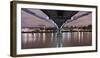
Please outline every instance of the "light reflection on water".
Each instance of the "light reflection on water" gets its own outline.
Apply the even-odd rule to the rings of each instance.
[[[63,47],[78,46],[87,46],[92,45],[91,41],[92,43],[92,32],[62,32],[59,37],[58,35],[57,37],[57,33],[50,32],[52,33],[22,33],[22,40],[21,38],[22,44],[22,49],[38,48],[46,48],[59,47]]]

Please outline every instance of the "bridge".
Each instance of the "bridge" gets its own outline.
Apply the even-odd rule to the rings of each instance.
[[[79,18],[83,16],[85,16],[91,13],[92,12],[82,12],[84,13],[81,12],[81,15],[78,15],[79,16],[76,15],[75,17],[75,14],[79,14],[78,13],[80,14],[80,13],[79,11],[63,10],[55,10],[41,9],[36,10],[38,9],[24,8],[22,8],[22,11],[25,11],[27,13],[37,17],[41,19],[42,20],[46,20],[44,21],[49,22],[55,26],[55,27],[60,29],[60,27],[61,29],[63,25],[67,23],[71,22],[78,19]]]

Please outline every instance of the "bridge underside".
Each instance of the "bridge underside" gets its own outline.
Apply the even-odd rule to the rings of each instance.
[[[25,27],[31,27],[36,28],[34,27],[38,27],[42,28],[40,27],[45,28],[61,28],[64,27],[62,28],[66,27],[65,28],[70,26],[71,27],[82,27],[87,26],[92,24],[92,19],[91,15],[92,17],[91,12],[87,11],[79,11],[65,10],[53,10],[43,9],[39,9],[25,8],[20,9],[23,11],[21,11],[22,17],[21,15],[22,21],[21,19],[22,28]]]
[[[66,10],[42,10],[44,13],[48,15],[50,19],[51,19],[57,24],[59,28],[68,20],[72,18],[71,17],[77,13],[78,13],[78,11],[74,11]]]
[[[23,11],[27,13],[37,17],[41,19],[48,20],[50,22],[51,19],[58,26],[59,29],[67,20],[70,20],[72,16],[79,12],[78,11],[69,11],[69,10],[67,10],[65,11],[65,10],[47,10],[47,9],[40,9],[40,10],[35,10],[35,9],[27,9],[27,8],[22,8],[22,11]],[[38,14],[38,13],[41,13],[41,14]],[[41,14],[43,14],[41,15]],[[37,13],[36,12],[37,12]],[[46,18],[47,17],[47,18]],[[49,20],[48,20],[49,19]]]

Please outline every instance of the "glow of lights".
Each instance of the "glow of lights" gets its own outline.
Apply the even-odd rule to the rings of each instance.
[[[46,38],[45,37],[45,33],[43,33],[43,43],[45,43]]]

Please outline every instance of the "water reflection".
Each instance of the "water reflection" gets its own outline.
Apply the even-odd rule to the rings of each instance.
[[[62,36],[63,36],[63,40],[62,38],[63,42],[63,47],[70,46],[86,46],[91,45],[92,37],[92,32],[65,32],[67,33],[64,32]]]
[[[62,47],[77,46],[84,46],[93,45],[91,44],[92,42],[92,32],[63,32],[59,34],[58,34],[55,32],[50,32],[46,33],[22,33],[22,40],[21,38],[22,44],[22,49],[38,48],[47,48],[58,47]]]
[[[22,47],[23,49],[28,48],[45,48],[52,47],[56,47],[56,43],[55,45],[57,39],[56,38],[56,33],[22,33]]]

